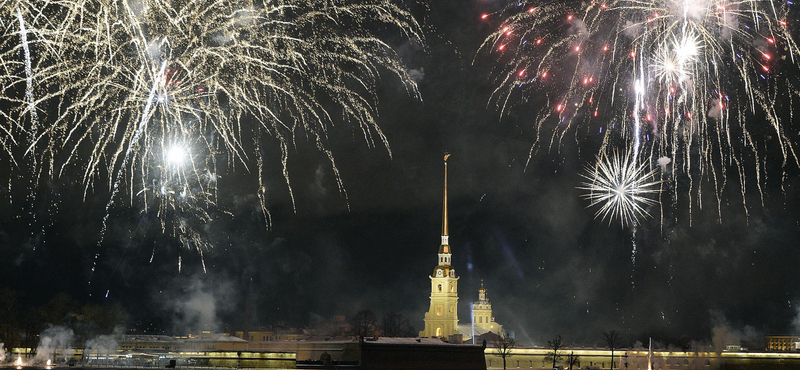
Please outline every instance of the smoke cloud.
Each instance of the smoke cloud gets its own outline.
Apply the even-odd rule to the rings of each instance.
[[[729,346],[741,346],[756,342],[764,336],[751,326],[747,325],[740,329],[735,327],[729,323],[721,312],[711,311],[711,321],[713,325],[711,338],[713,350],[719,354]]]
[[[107,335],[100,335],[85,342],[84,356],[106,356],[117,351],[118,347],[118,339],[119,334],[117,334],[118,330],[115,330],[115,334]]]
[[[204,282],[202,275],[195,275],[187,281],[181,280],[176,283],[177,288],[167,291],[168,297],[174,297],[165,302],[166,309],[173,313],[173,325],[176,333],[188,331],[196,332],[205,331],[217,331],[220,327],[218,315],[227,307],[226,303],[234,301],[235,296],[233,284],[226,280],[215,279],[208,283]]]
[[[65,361],[75,353],[72,345],[74,338],[74,333],[71,329],[60,326],[53,326],[43,331],[40,336],[40,341],[37,347],[36,354],[32,362],[36,364],[42,364],[46,363],[48,359],[58,362]]]
[[[667,173],[668,168],[666,167],[671,163],[671,159],[667,157],[661,157],[657,159],[657,163],[661,169],[662,173]]]
[[[410,78],[414,81],[418,83],[422,81],[425,77],[425,73],[424,68],[421,68],[417,69],[411,69],[408,71]]]

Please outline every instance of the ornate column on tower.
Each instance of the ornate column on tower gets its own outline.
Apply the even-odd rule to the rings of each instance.
[[[443,214],[441,242],[438,253],[438,263],[430,277],[431,283],[430,308],[424,317],[425,329],[419,333],[420,337],[442,337],[446,338],[458,332],[457,303],[458,299],[457,288],[458,278],[451,264],[451,251],[449,243],[447,205],[447,162],[449,154],[444,155],[444,167],[445,171],[444,179]]]

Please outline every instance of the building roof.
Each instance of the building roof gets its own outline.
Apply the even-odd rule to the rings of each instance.
[[[457,331],[462,334],[465,339],[471,338],[473,334],[473,326],[468,323],[466,324],[459,324],[457,327]],[[476,337],[485,334],[490,331],[485,329],[478,326],[474,326],[474,334]]]
[[[421,338],[399,337],[378,337],[374,339],[365,339],[365,343],[392,344],[422,345],[430,346],[431,345],[436,345],[455,346],[460,344],[456,344],[445,342],[438,338]]]

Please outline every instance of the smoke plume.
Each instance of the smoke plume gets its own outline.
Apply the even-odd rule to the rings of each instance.
[[[722,313],[718,312],[711,312],[711,321],[713,325],[711,339],[713,348],[716,353],[721,353],[728,346],[741,346],[756,342],[763,337],[755,328],[747,325],[740,329],[735,327],[729,323]]]
[[[45,364],[49,358],[55,362],[64,362],[76,352],[72,347],[72,343],[74,339],[74,334],[72,329],[59,326],[53,326],[43,331],[40,336],[40,341],[37,347],[36,354],[32,362],[36,364]]]
[[[196,275],[190,278],[188,282],[183,280],[179,281],[177,287],[168,294],[174,298],[165,302],[166,309],[172,312],[174,329],[176,333],[208,331],[217,331],[220,327],[218,315],[234,300],[235,292],[233,284],[227,281],[217,279],[208,283],[204,282],[203,276]]]
[[[118,347],[117,334],[113,334],[109,335],[100,335],[85,342],[84,356],[107,356],[117,351]]]

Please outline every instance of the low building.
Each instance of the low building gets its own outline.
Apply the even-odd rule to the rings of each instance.
[[[768,351],[796,351],[800,350],[800,336],[782,335],[771,335],[766,337]]]
[[[613,368],[621,370],[656,370],[689,369],[693,370],[734,369],[771,369],[800,370],[800,353],[787,353],[739,351],[708,352],[702,351],[674,351],[654,350],[650,357],[647,349],[619,349],[614,351]],[[560,359],[556,364],[566,369],[567,355],[571,354],[578,357],[574,369],[610,369],[612,362],[611,351],[604,348],[579,348],[565,348],[559,351]],[[507,369],[552,369],[552,361],[547,355],[553,351],[545,347],[522,347],[512,349],[506,360]],[[487,347],[485,351],[487,369],[503,369],[503,360],[496,349]]]
[[[297,351],[297,369],[346,369],[383,370],[485,370],[484,347],[476,345],[462,345],[447,343],[439,339],[429,338],[374,338],[361,341],[337,342],[309,342],[302,345]]]
[[[237,331],[233,333],[233,336],[239,338],[252,342],[296,341],[308,339],[310,336],[304,330],[300,329],[285,327],[280,327],[278,328],[259,328],[253,331],[248,331],[246,336],[243,331]]]

